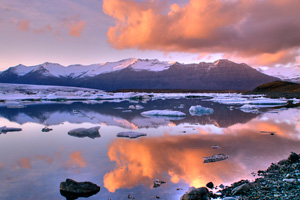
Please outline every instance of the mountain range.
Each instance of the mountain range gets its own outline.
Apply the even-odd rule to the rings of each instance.
[[[195,64],[184,64],[176,62],[164,62],[154,59],[154,60],[130,58],[120,61],[89,65],[71,65],[66,67],[59,64],[45,62],[47,63],[34,66],[30,66],[18,65],[10,68],[0,73],[0,82],[5,83],[37,84],[48,85],[74,86],[100,89],[108,91],[113,91],[121,89],[185,89],[208,90],[251,90],[259,85],[273,81],[279,80],[279,78],[273,77],[260,72],[246,64],[238,64],[228,60],[222,59],[212,63],[207,63],[203,62]]]

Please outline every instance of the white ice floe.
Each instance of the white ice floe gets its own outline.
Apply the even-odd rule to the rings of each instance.
[[[253,114],[259,113],[259,111],[257,107],[258,106],[246,104],[242,106],[241,105],[240,110],[246,113],[255,113]]]
[[[143,136],[147,136],[147,134],[143,133],[134,132],[130,131],[131,132],[121,132],[117,134],[117,137],[127,137],[133,139],[131,138],[135,138]]]
[[[211,108],[203,107],[201,105],[197,105],[195,106],[191,106],[189,110],[189,112],[192,116],[196,116],[209,115],[213,113],[215,111]]]
[[[178,111],[168,110],[150,110],[148,111],[142,112],[141,115],[146,116],[177,116],[182,117],[186,116],[186,114],[182,112]]]
[[[255,105],[259,107],[275,107],[281,105],[287,105],[287,102],[289,102],[285,99],[270,99],[266,98],[264,99],[254,99],[249,102],[250,105]]]
[[[182,112],[178,111],[168,110],[149,110],[151,111],[146,111],[141,113],[142,116],[147,117],[152,117],[164,119],[171,120],[179,120],[185,118],[186,114]]]
[[[130,109],[136,109],[137,110],[144,109],[144,107],[138,104],[136,105],[131,105],[127,108]]]

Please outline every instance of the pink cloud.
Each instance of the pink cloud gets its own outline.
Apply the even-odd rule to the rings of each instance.
[[[47,33],[51,32],[53,28],[52,27],[51,25],[47,25],[43,27],[38,29],[33,30],[33,32],[38,34],[43,33]]]
[[[110,27],[107,32],[108,41],[114,48],[118,49],[135,48],[145,50],[157,50],[167,52],[216,53],[222,53],[246,59],[250,59],[257,64],[269,65],[290,63],[295,61],[295,53],[300,47],[300,13],[298,9],[300,6],[300,1],[296,0],[280,0],[248,1],[244,0],[236,1],[204,0],[187,0],[185,5],[172,4],[169,8],[165,4],[158,6],[160,0],[146,0],[142,1],[134,0],[103,0],[103,12],[115,19],[115,25]],[[259,54],[260,58],[256,58]]]
[[[78,21],[77,22],[70,25],[69,26],[69,30],[68,30],[70,35],[74,37],[80,37],[80,36],[83,31],[85,27],[85,23],[86,24],[84,21],[80,20]]]
[[[29,30],[30,22],[29,20],[22,20],[24,21],[20,21],[18,24],[18,27],[20,31],[28,31]]]

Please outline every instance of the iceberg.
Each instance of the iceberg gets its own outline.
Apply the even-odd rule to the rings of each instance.
[[[211,108],[203,107],[201,105],[197,105],[195,106],[191,106],[189,110],[189,112],[192,116],[196,116],[209,115],[213,113],[215,111]]]
[[[259,113],[259,109],[258,111],[257,106],[253,105],[246,104],[242,106],[241,105],[240,110],[246,113],[251,113],[255,114]]]
[[[256,105],[258,107],[274,107],[282,105],[286,105],[288,104],[287,100],[279,99],[270,99],[264,98],[266,99],[255,99],[248,103],[251,105]]]
[[[141,113],[141,115],[146,116],[167,116],[184,117],[187,115],[184,113],[179,111],[165,110],[149,110],[151,111],[146,111]]]
[[[146,111],[141,113],[142,116],[147,117],[152,117],[165,119],[172,120],[180,120],[185,118],[186,114],[182,112],[178,111],[168,110],[149,110],[151,111]]]
[[[133,139],[131,138],[135,138],[143,136],[147,136],[148,135],[144,133],[132,132],[121,132],[117,134],[117,137],[127,137]]]

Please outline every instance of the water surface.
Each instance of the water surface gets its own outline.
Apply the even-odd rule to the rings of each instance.
[[[251,173],[261,169],[266,169],[272,162],[276,162],[288,156],[291,151],[300,152],[300,108],[282,109],[263,108],[257,113],[246,113],[242,111],[235,105],[215,103],[206,99],[170,99],[144,102],[133,102],[125,101],[117,103],[110,102],[96,103],[41,104],[29,105],[23,108],[8,108],[4,106],[0,107],[0,126],[17,127],[23,128],[21,132],[10,132],[0,135],[0,199],[66,199],[59,193],[59,184],[67,178],[71,178],[77,181],[90,181],[101,186],[101,192],[87,199],[128,199],[128,195],[137,199],[155,199],[157,195],[162,199],[179,199],[191,186],[200,187],[211,181],[216,185],[228,184],[241,179],[255,179]],[[187,114],[185,118],[151,117],[142,117],[141,112],[155,109],[169,109],[181,111]],[[101,126],[100,131],[101,137],[95,139],[74,137],[67,134],[70,129],[88,127]],[[199,105],[215,109],[211,115],[193,116],[189,114],[189,108],[194,105]],[[148,135],[136,139],[120,138],[115,136],[121,131],[135,131],[144,133]],[[229,159],[213,163],[203,163],[203,157],[211,156],[220,153],[228,155]],[[153,188],[153,181],[156,177],[166,183],[157,188]],[[145,107],[139,110],[128,109],[130,105],[138,105]],[[41,129],[46,126],[53,128],[52,132],[42,132]],[[216,149],[211,147],[216,145],[220,147]],[[274,136],[267,132],[275,132]]]

